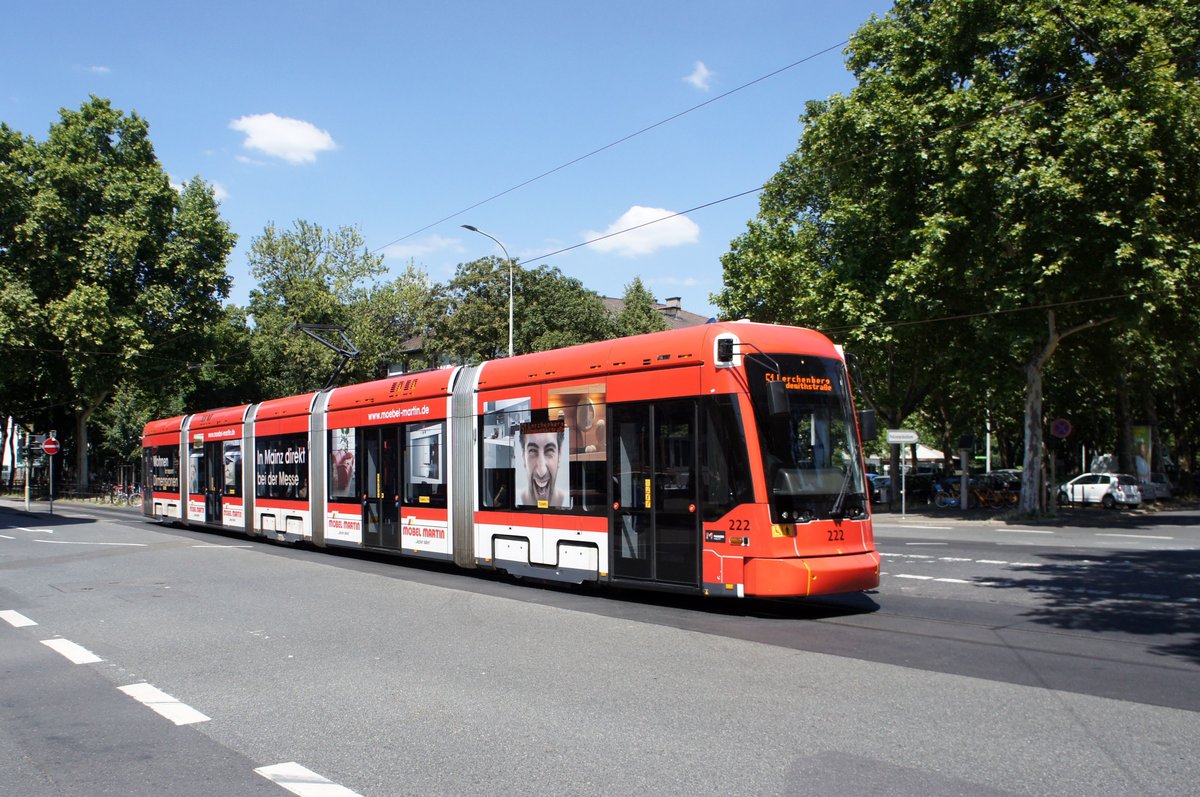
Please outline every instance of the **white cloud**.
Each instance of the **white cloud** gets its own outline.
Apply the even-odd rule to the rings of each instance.
[[[247,134],[242,146],[296,164],[315,161],[318,152],[334,149],[338,146],[329,133],[306,121],[278,116],[273,113],[242,116],[229,124],[230,128]]]
[[[88,67],[88,71],[97,74],[109,74],[112,70],[106,66],[97,65],[95,66]]]
[[[650,283],[656,286],[677,287],[696,287],[702,284],[700,280],[690,277],[686,278],[670,277],[656,277],[650,279]]]
[[[608,236],[591,244],[594,249],[603,252],[611,252],[630,257],[649,254],[663,248],[693,243],[699,239],[699,227],[692,220],[668,210],[634,205],[603,232],[587,231],[583,233],[586,241]]]
[[[384,258],[406,260],[423,257],[442,251],[460,252],[464,249],[458,239],[448,238],[434,235],[425,239],[408,243],[400,243],[387,246],[382,251]]]
[[[694,71],[683,79],[701,91],[708,91],[710,87],[710,81],[715,74],[701,61],[696,61]]]

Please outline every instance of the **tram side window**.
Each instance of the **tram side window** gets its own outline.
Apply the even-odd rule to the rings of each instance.
[[[329,493],[331,501],[343,500],[349,502],[357,502],[359,494],[355,457],[356,429],[353,427],[330,430],[329,435]]]
[[[513,509],[516,505],[516,465],[519,454],[517,449],[521,426],[532,420],[531,401],[528,397],[520,399],[486,402],[482,423],[482,435],[481,456],[482,477],[480,481],[481,506],[491,509]]]
[[[257,440],[255,448],[255,469],[256,497],[263,498],[306,501],[308,497],[308,482],[307,435],[302,433],[262,437]]]
[[[145,459],[145,476],[143,484],[150,485],[153,491],[160,492],[178,494],[179,490],[179,445],[153,447],[146,450]]]
[[[196,495],[204,493],[204,447],[202,443],[192,443],[189,450],[189,468],[188,477],[189,493]]]
[[[570,508],[573,513],[602,514],[607,511],[608,498],[607,481],[607,413],[605,385],[597,384],[565,389],[550,392],[550,417],[563,420],[568,433],[568,449],[564,453],[569,459],[568,488],[570,496]]]
[[[492,509],[512,509],[539,512],[566,512],[574,514],[603,514],[607,504],[604,385],[587,385],[550,390],[548,408],[533,410],[528,398],[485,403],[485,412],[481,420],[482,431],[480,495],[482,507]]]
[[[701,444],[702,493],[703,521],[714,522],[738,504],[752,501],[753,495],[744,429],[738,407],[733,396],[715,396],[706,398],[702,405],[704,420],[704,433]]]
[[[412,424],[406,427],[404,479],[405,483],[404,500],[405,505],[427,506],[444,508],[446,504],[445,422],[438,421],[424,424]]]
[[[242,497],[242,470],[241,441],[228,441],[223,443],[223,464],[224,484],[223,495],[227,497]]]

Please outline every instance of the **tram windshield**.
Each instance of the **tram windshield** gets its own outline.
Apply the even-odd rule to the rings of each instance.
[[[860,517],[866,514],[867,501],[864,491],[863,462],[845,368],[839,360],[803,355],[746,355],[746,369],[761,438],[773,523],[801,523],[822,518]]]

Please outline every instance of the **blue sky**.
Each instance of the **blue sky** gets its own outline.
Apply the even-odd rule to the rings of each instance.
[[[216,188],[223,215],[240,239],[230,261],[234,302],[245,303],[252,285],[245,259],[250,243],[271,222],[284,229],[300,218],[330,228],[354,225],[395,274],[412,261],[439,282],[450,279],[457,264],[501,252],[490,240],[460,228],[469,223],[500,239],[512,256],[531,265],[551,265],[603,295],[618,296],[639,275],[659,300],[679,295],[686,310],[715,315],[709,296],[723,286],[719,258],[758,210],[758,194],[717,202],[763,185],[797,144],[804,102],[852,88],[841,46],[773,76],[765,76],[845,41],[872,14],[883,15],[892,4],[878,0],[679,2],[391,2],[68,2],[7,3],[4,57],[0,61],[0,122],[42,141],[63,107],[78,108],[92,93],[147,119],[159,158],[176,183],[198,175]],[[577,245],[612,231],[716,202],[695,212],[585,246]],[[710,103],[623,141],[627,137],[705,102]],[[728,96],[721,94],[766,77]]]

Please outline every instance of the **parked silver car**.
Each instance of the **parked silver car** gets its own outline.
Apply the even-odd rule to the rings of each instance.
[[[1174,492],[1167,476],[1159,471],[1150,474],[1148,479],[1141,481],[1140,485],[1143,501],[1149,501],[1168,500],[1173,498]]]
[[[1109,510],[1120,506],[1138,507],[1141,503],[1141,492],[1137,479],[1131,475],[1110,473],[1084,473],[1061,485],[1058,491],[1058,501],[1059,505],[1099,503]]]

